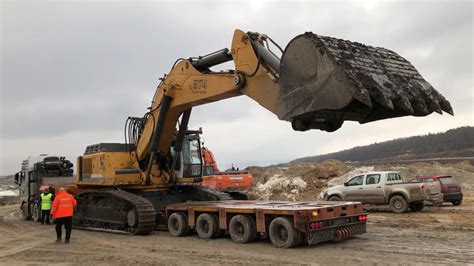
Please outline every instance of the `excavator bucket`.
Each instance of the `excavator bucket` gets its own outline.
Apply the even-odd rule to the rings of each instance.
[[[281,59],[279,73],[279,85],[280,89],[278,114],[281,119],[292,121],[293,129],[301,131],[312,129],[319,129],[327,131],[336,131],[346,119],[363,123],[384,119],[411,115],[416,116],[426,116],[434,111],[440,114],[444,111],[453,115],[451,104],[421,76],[411,63],[394,52],[386,49],[367,46],[363,44],[329,37],[320,36],[309,32],[295,37],[285,49]]]

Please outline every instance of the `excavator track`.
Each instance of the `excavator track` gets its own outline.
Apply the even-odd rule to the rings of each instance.
[[[73,218],[73,224],[75,228],[87,230],[134,235],[146,235],[154,230],[156,222],[156,215],[155,210],[151,202],[142,197],[126,191],[120,190],[88,190],[78,194],[76,198],[78,203],[76,213]]]

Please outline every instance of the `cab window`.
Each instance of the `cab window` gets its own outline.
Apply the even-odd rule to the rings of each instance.
[[[388,173],[387,176],[387,181],[390,182],[399,182],[403,181],[401,177],[398,173]]]
[[[202,176],[202,169],[201,150],[200,143],[198,139],[193,139],[189,140],[185,140],[183,143],[183,161],[184,167],[183,176],[186,177]]]
[[[366,177],[366,185],[377,184],[380,182],[380,174],[368,174]]]
[[[353,178],[346,182],[347,186],[355,186],[362,185],[363,183],[363,177],[365,176],[362,175],[358,176],[357,176]]]

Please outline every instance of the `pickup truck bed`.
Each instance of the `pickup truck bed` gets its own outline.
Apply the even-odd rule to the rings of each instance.
[[[186,216],[186,226],[199,232],[199,216],[205,214],[210,215],[216,219],[218,230],[229,233],[236,243],[233,234],[234,225],[232,221],[235,216],[247,217],[255,226],[250,226],[251,232],[270,239],[275,246],[287,248],[303,243],[311,245],[332,240],[337,241],[349,238],[357,234],[365,233],[367,217],[360,202],[340,202],[318,201],[290,202],[284,201],[221,201],[193,202],[174,204],[167,206],[167,219],[175,212]],[[285,234],[297,234],[299,240],[285,245],[279,245],[276,233],[281,231]],[[291,228],[276,230],[274,225],[282,222],[291,224]],[[168,222],[169,229],[173,226]]]

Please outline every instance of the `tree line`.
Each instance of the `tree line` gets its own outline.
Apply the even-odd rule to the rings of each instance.
[[[332,153],[295,159],[291,162],[317,162],[329,159],[334,159],[344,161],[358,161],[360,162],[392,157],[403,156],[414,158],[423,155],[431,154],[451,156],[474,156],[474,127],[467,126],[449,130],[443,133],[439,133],[435,134],[431,133],[426,135],[403,138],[363,146],[359,146],[349,149]]]

